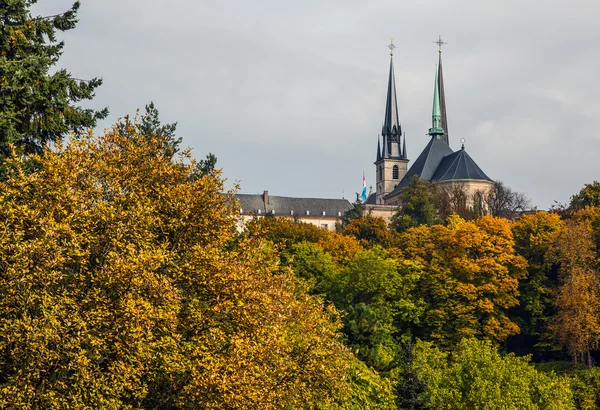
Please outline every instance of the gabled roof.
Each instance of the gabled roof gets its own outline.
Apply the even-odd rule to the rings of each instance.
[[[325,216],[332,217],[337,217],[352,208],[352,204],[346,199],[303,198],[298,198],[267,195],[267,203],[264,202],[264,194],[236,194],[235,197],[240,203],[243,214],[258,214],[259,208],[261,214],[270,213],[274,211],[274,215],[292,215],[303,216],[310,216],[321,217],[325,211]]]
[[[481,169],[463,148],[456,152],[443,158],[443,159],[431,180],[436,181],[463,180],[483,180],[492,181]]]
[[[365,204],[370,205],[375,205],[376,203],[376,195],[377,194],[373,193],[372,194],[368,196],[367,201],[366,199]]]
[[[443,159],[445,157],[453,153],[452,149],[447,145],[441,135],[435,135],[431,137],[430,141],[413,164],[397,186],[389,195],[395,195],[406,186],[407,186],[414,175],[419,175],[421,180],[430,181],[434,175]]]

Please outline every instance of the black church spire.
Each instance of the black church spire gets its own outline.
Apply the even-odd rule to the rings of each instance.
[[[401,145],[401,141],[402,131],[399,119],[393,60],[393,51],[396,46],[392,43],[388,46],[390,49],[390,66],[386,99],[386,105],[384,121],[381,134],[382,138],[382,143],[381,158],[405,158]]]

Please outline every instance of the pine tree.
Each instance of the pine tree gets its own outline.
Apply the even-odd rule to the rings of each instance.
[[[57,63],[63,51],[64,41],[57,41],[57,32],[63,32],[75,28],[80,2],[75,2],[71,8],[62,14],[46,17],[32,17],[31,8],[38,0],[11,0],[0,2],[0,105],[0,161],[3,161],[10,151],[10,145],[14,145],[17,152],[27,155],[42,152],[44,144],[60,140],[69,132],[77,133],[95,126],[97,120],[108,116],[107,108],[99,111],[82,108],[76,105],[79,101],[92,99],[96,88],[102,84],[102,79],[82,80],[75,78],[65,69],[61,69],[52,74],[52,69]]]

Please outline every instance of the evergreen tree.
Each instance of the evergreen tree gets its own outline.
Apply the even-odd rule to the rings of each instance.
[[[363,203],[358,193],[356,193],[356,199],[352,206],[349,210],[344,213],[341,219],[341,228],[346,227],[351,221],[362,218],[363,214],[362,205]]]
[[[96,125],[96,121],[106,117],[109,111],[105,109],[98,111],[82,108],[76,105],[79,101],[92,99],[96,88],[102,84],[102,79],[82,80],[75,78],[64,68],[50,74],[62,54],[64,42],[57,40],[56,33],[74,29],[77,22],[77,12],[80,5],[78,1],[64,13],[48,17],[32,17],[31,8],[38,0],[11,0],[0,2],[0,105],[0,162],[8,155],[12,143],[18,152],[27,155],[41,152],[45,143],[58,141],[71,131],[78,133]]]
[[[413,410],[428,410],[432,408],[428,405],[429,399],[427,392],[427,385],[419,376],[414,367],[414,349],[412,341],[409,340],[403,343],[402,356],[402,362],[399,367],[400,371],[396,388],[396,402],[398,409]]]

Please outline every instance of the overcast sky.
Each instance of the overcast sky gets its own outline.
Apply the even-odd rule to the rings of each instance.
[[[394,59],[400,119],[407,136],[408,158],[414,160],[428,142],[437,47],[433,42],[440,34],[447,43],[443,55],[450,146],[459,150],[461,138],[465,138],[467,152],[492,179],[501,181],[532,198],[532,205],[547,210],[555,200],[564,203],[585,184],[600,179],[600,107],[598,74],[600,59],[599,1],[519,0],[486,1],[282,0],[82,0],[78,27],[63,36],[67,44],[59,64],[78,78],[103,77],[104,83],[88,107],[110,107],[110,117],[99,128],[107,127],[117,119],[154,100],[164,122],[178,122],[178,134],[199,159],[212,151],[230,185],[239,180],[242,193],[257,193],[267,189],[273,195],[354,199],[362,184],[362,172],[374,186],[376,145],[384,115],[389,62],[388,38],[394,36],[396,47]],[[67,9],[73,0],[40,0],[33,14],[53,15]]]

